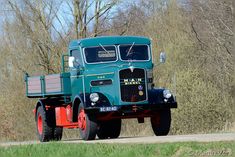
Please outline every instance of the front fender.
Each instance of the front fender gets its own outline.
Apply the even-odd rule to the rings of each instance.
[[[95,103],[95,106],[98,107],[107,106],[111,106],[111,104],[107,96],[106,97],[103,93],[97,92],[99,96],[99,98],[98,102]],[[90,100],[90,94],[88,94],[86,95],[86,99],[85,108],[88,108],[93,106],[91,105],[92,103]]]
[[[174,97],[173,95],[168,99],[164,98],[163,93],[163,91],[166,89],[162,88],[155,88],[153,89],[148,91],[148,94],[149,104],[154,105],[166,104],[170,105],[170,108],[177,108],[177,102],[176,102]]]

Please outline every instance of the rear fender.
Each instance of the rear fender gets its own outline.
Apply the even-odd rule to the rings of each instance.
[[[35,115],[36,118],[36,114],[39,107],[42,106],[44,111],[48,110],[50,108],[56,108],[54,107],[59,106],[63,104],[64,102],[59,100],[62,100],[59,98],[56,98],[52,99],[39,99],[36,105],[35,106],[34,110],[33,111]]]
[[[34,110],[33,110],[35,118],[36,121],[36,115],[37,117],[36,113],[37,115],[37,111],[40,106],[42,106],[44,111],[46,110],[46,109],[45,105],[46,107],[45,103],[45,99],[39,99],[36,105],[35,106]]]

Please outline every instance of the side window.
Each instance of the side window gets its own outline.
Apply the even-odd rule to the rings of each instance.
[[[75,67],[81,66],[79,65],[82,65],[82,61],[80,52],[78,51],[80,50],[73,50],[72,49],[71,54],[75,59],[74,64]]]

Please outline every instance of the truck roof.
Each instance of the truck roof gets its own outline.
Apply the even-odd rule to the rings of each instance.
[[[69,45],[69,49],[80,46],[83,47],[87,47],[98,46],[100,44],[105,45],[109,45],[126,44],[132,44],[134,42],[136,44],[150,44],[150,39],[146,37],[138,36],[99,36],[101,37],[86,38],[78,40],[72,40]]]

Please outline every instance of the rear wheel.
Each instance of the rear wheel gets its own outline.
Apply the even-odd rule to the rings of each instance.
[[[152,128],[156,136],[164,136],[168,134],[170,130],[171,120],[171,113],[170,109],[165,109],[167,110],[160,110],[160,111],[156,113],[157,114],[151,117],[151,122]]]
[[[36,120],[37,128],[37,134],[41,142],[46,142],[52,140],[58,141],[62,139],[63,129],[63,127],[56,127],[55,111],[54,109],[50,109],[45,111],[41,105],[37,110]]]
[[[54,130],[54,135],[53,140],[58,141],[60,141],[62,138],[63,131],[63,127],[55,127]]]
[[[84,140],[94,140],[96,136],[97,128],[97,124],[93,117],[90,115],[89,115],[86,113],[85,112],[83,104],[80,104],[78,111],[78,122],[80,134],[80,137]]]
[[[121,128],[121,119],[113,119],[115,120],[104,121],[100,122],[98,128],[97,132],[97,136],[100,138],[98,139],[116,138],[118,138],[120,134]]]
[[[63,127],[60,127],[56,126],[56,119],[55,108],[49,108],[51,109],[47,110],[48,117],[50,118],[50,123],[52,124],[53,128],[53,134],[51,140],[53,140],[58,141],[62,139],[63,129]]]
[[[41,142],[46,142],[53,139],[53,127],[48,119],[46,115],[46,112],[44,110],[42,106],[39,106],[37,110],[36,119],[37,133],[38,137]]]

